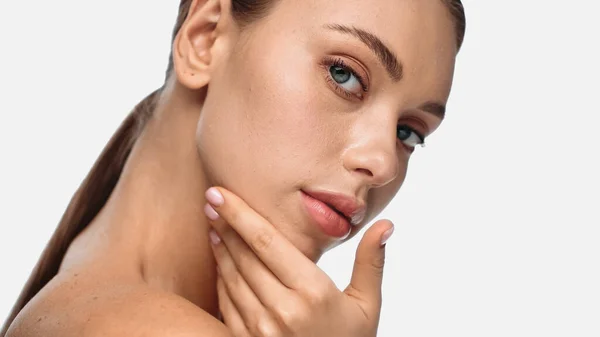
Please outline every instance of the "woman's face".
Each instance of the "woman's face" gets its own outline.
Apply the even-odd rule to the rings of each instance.
[[[211,77],[197,130],[197,145],[210,183],[230,189],[275,226],[305,254],[315,260],[326,250],[353,236],[391,201],[404,181],[410,156],[416,144],[433,132],[441,123],[445,104],[450,91],[457,48],[453,21],[442,0],[328,0],[324,1],[280,1],[267,16],[243,30],[236,41],[231,41],[227,54],[219,57]],[[354,216],[360,223],[349,226],[347,221],[333,215],[310,195],[349,213],[353,207],[365,207],[365,217]],[[320,192],[342,194],[355,202],[341,199],[328,200]]]

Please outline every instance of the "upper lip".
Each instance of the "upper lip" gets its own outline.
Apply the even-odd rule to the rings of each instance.
[[[364,220],[366,209],[365,203],[354,197],[334,192],[323,191],[303,190],[308,195],[326,204],[346,217],[353,225],[357,225]]]

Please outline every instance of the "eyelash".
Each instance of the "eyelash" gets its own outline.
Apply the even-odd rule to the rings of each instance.
[[[347,65],[342,58],[338,57],[328,57],[322,62],[323,67],[326,72],[326,77],[327,81],[333,85],[335,89],[349,98],[357,96],[354,94],[349,92],[340,86],[331,76],[330,71],[330,67],[339,67],[347,71],[353,75],[358,81],[362,88],[363,92],[368,92],[368,87],[364,78],[351,66]],[[362,99],[362,97],[359,98]]]

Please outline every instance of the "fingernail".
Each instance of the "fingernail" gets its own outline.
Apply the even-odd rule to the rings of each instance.
[[[212,229],[209,232],[209,237],[213,245],[218,245],[221,241],[221,239],[217,233]]]
[[[386,243],[392,235],[394,231],[394,227],[392,227],[385,232],[384,232],[381,238],[381,244],[382,246],[386,244]]]
[[[212,204],[216,206],[220,206],[224,204],[224,198],[222,194],[216,188],[212,187],[206,191],[205,196],[208,201]]]
[[[210,219],[214,221],[218,220],[219,219],[219,215],[210,204],[205,204],[204,211],[206,216]]]

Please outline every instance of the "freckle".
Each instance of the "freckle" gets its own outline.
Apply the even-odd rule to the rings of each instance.
[[[42,317],[38,318],[37,322],[38,322],[42,321]]]
[[[98,298],[99,297],[95,296],[94,295],[93,300],[97,300]]]
[[[74,277],[77,277],[78,275],[78,273],[76,273],[75,272]]]

